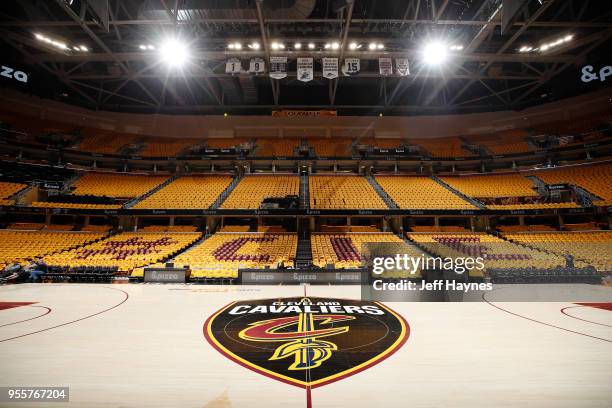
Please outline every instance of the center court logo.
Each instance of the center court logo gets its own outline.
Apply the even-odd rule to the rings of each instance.
[[[409,336],[409,327],[406,321],[398,314],[380,302],[309,297],[297,298],[269,299],[233,302],[211,316],[204,325],[204,334],[209,343],[225,356],[251,370],[286,383],[305,388],[313,388],[343,379],[373,366],[391,355],[403,345]]]

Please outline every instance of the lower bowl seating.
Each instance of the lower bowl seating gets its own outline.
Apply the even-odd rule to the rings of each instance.
[[[335,268],[360,268],[364,266],[365,250],[364,244],[384,244],[384,253],[403,254],[420,257],[422,253],[419,249],[409,244],[394,234],[390,233],[378,232],[380,233],[346,233],[342,234],[326,233],[316,233],[311,235],[311,245],[313,260],[313,264],[320,267],[326,267],[331,264]],[[415,278],[421,276],[420,270],[415,274],[411,274],[407,271],[386,271],[381,275],[376,275],[383,278]]]
[[[71,268],[86,267],[117,267],[120,272],[131,272],[134,268],[146,266],[169,258],[200,238],[201,234],[197,233],[129,233],[125,232],[80,248],[55,254],[45,257],[46,264]]]
[[[520,245],[485,233],[409,233],[408,238],[440,257],[456,258],[461,257],[482,257],[486,270],[497,269],[548,268],[565,267],[565,259],[561,256]]]
[[[104,233],[88,232],[30,231],[4,230],[0,230],[0,267],[3,268],[8,264],[18,262],[22,262],[27,258],[36,258],[83,245],[103,237]]]
[[[179,255],[174,260],[175,266],[189,265],[192,278],[238,278],[238,269],[245,268],[277,268],[281,263],[288,267],[293,267],[297,248],[297,235],[290,233],[283,234],[253,233],[228,233],[220,232],[211,236],[198,245]]]
[[[571,255],[575,258],[574,262],[576,265],[585,264],[593,266],[600,272],[608,272],[612,271],[612,231],[580,231],[578,232],[553,232],[531,233],[522,233],[504,234],[507,239],[562,256]]]

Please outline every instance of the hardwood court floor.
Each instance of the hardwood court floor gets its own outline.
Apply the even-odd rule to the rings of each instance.
[[[208,317],[231,301],[303,296],[305,288],[309,296],[359,299],[359,288],[332,286],[242,286],[32,284],[0,286],[0,386],[70,386],[71,403],[46,406],[97,407],[306,407],[306,390],[268,378],[241,366],[214,350],[203,336],[203,324]],[[312,407],[612,407],[612,311],[565,302],[537,303],[496,302],[493,296],[488,303],[388,303],[410,324],[410,335],[405,345],[389,358],[364,371],[340,381],[312,390]],[[612,302],[612,290],[601,288],[608,302]],[[0,406],[45,406],[25,403],[16,404]],[[10,302],[37,302],[19,306]]]

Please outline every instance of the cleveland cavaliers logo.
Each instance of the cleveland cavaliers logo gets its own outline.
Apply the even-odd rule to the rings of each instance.
[[[204,335],[213,347],[232,360],[259,373],[296,386],[313,388],[339,380],[375,365],[392,354],[404,344],[409,334],[409,327],[403,318],[381,303],[360,301],[309,297],[234,302],[221,309],[207,320],[204,327]]]

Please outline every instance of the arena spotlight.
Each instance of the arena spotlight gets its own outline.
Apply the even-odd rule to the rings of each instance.
[[[385,44],[379,43],[377,45],[377,49],[381,50],[385,48],[384,45]]]
[[[301,49],[302,45],[301,43],[297,42],[294,44],[294,48],[297,49]]]
[[[339,44],[338,42],[334,42],[331,44],[331,48],[334,50],[338,50],[339,48]]]
[[[186,45],[180,41],[175,39],[165,40],[160,49],[160,54],[163,61],[167,64],[172,67],[179,67],[185,63],[189,57],[189,53]]]
[[[439,65],[446,61],[448,57],[448,46],[438,41],[433,41],[426,44],[423,48],[422,53],[422,57],[425,63],[432,66]]]
[[[331,46],[331,44],[329,43],[325,43],[324,47],[325,49],[329,49]]]
[[[81,51],[86,52],[90,51],[89,50],[86,46],[82,45],[79,46],[79,47]]]
[[[257,42],[255,42],[250,44],[247,46],[251,49],[255,50],[259,50],[260,48],[260,44]]]
[[[141,44],[140,46],[139,44],[139,48],[142,50],[146,50],[147,49],[146,45]]]
[[[309,44],[308,42],[308,47],[309,49],[313,49],[315,48],[315,44],[311,42]]]
[[[368,45],[368,49],[371,50],[375,50],[377,46],[377,44],[375,43],[371,43]]]
[[[354,50],[358,48],[358,44],[354,42],[352,42],[349,44],[349,48],[350,50]]]
[[[240,42],[236,42],[235,44],[234,42],[234,49],[239,50],[243,49],[242,48],[242,44]]]

